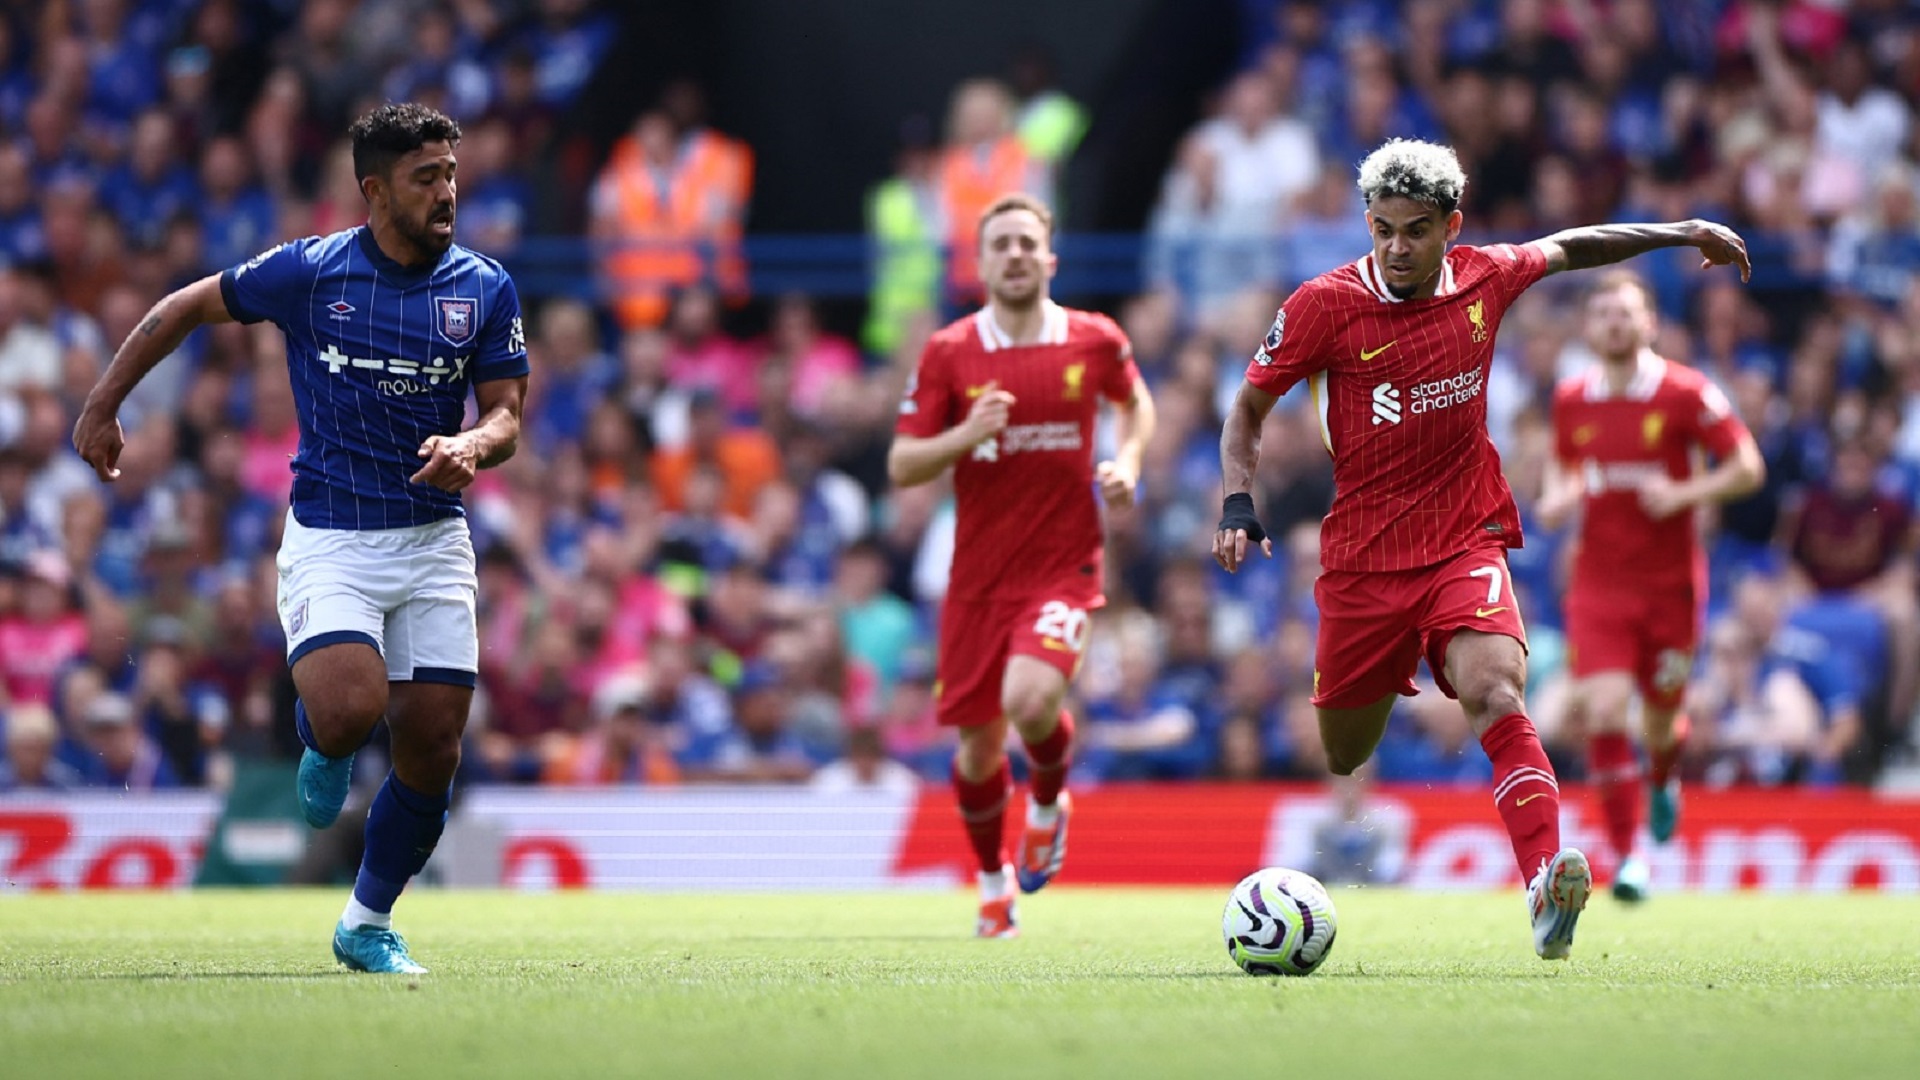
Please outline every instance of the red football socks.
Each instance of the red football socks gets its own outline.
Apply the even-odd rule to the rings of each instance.
[[[1495,782],[1494,801],[1508,831],[1523,881],[1530,882],[1537,871],[1559,851],[1559,789],[1551,766],[1530,720],[1524,714],[1514,713],[1500,718],[1481,737],[1481,744],[1493,765]]]
[[[1670,740],[1665,747],[1654,746],[1649,740],[1649,783],[1656,788],[1665,787],[1684,749],[1690,730],[1690,720],[1686,713],[1679,713],[1673,720],[1670,732]]]
[[[1588,748],[1588,775],[1597,790],[1609,841],[1616,857],[1624,861],[1632,852],[1641,793],[1639,768],[1632,744],[1623,732],[1603,732],[1591,736]]]
[[[1036,743],[1024,743],[1032,766],[1030,788],[1033,801],[1040,806],[1051,806],[1056,802],[1064,784],[1070,764],[1074,732],[1074,725],[1071,713],[1062,708],[1056,727],[1048,736]]]
[[[1010,861],[1004,842],[1004,817],[1012,786],[1011,771],[1004,758],[998,770],[984,780],[972,781],[963,777],[956,764],[951,773],[952,785],[960,808],[962,820],[981,870],[990,873],[1000,872]]]

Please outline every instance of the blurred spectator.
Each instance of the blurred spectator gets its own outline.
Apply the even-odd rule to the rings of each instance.
[[[1884,622],[1886,654],[1862,656],[1863,669],[1888,671],[1888,705],[1896,730],[1903,733],[1915,707],[1916,683],[1920,681],[1920,618],[1914,574],[1915,536],[1909,505],[1877,488],[1879,465],[1863,440],[1847,436],[1836,445],[1830,477],[1808,490],[1787,531],[1798,591],[1811,594],[1811,604],[1833,609],[1836,622]]]
[[[202,159],[198,208],[203,235],[205,268],[209,273],[243,263],[268,246],[277,233],[277,209],[272,196],[255,182],[248,147],[239,138],[223,136],[210,142]]]
[[[762,356],[756,363],[760,366],[782,364],[789,372],[790,389],[786,397],[799,417],[812,419],[821,417],[833,400],[851,392],[863,369],[858,353],[848,340],[822,330],[812,299],[803,294],[789,293],[776,300],[768,333],[761,345]]]
[[[1176,285],[1203,319],[1230,294],[1251,284],[1278,285],[1281,279],[1280,238],[1295,199],[1312,188],[1321,174],[1317,144],[1310,128],[1284,112],[1284,92],[1264,71],[1239,74],[1224,90],[1220,115],[1199,125],[1182,143],[1173,170],[1167,175],[1151,229],[1158,244],[1164,245],[1165,284]]]
[[[544,104],[563,109],[575,100],[616,36],[616,26],[611,16],[598,10],[596,0],[537,0],[535,16],[514,36],[525,43],[534,61],[539,98]]]
[[[751,183],[750,157],[743,145],[703,129],[681,131],[666,110],[641,113],[631,133],[617,144],[594,184],[592,234],[603,250],[601,270],[618,319],[624,328],[659,325],[668,313],[668,294],[703,283],[737,291],[741,286],[737,250],[746,212],[745,200]]]
[[[130,239],[141,246],[158,245],[164,223],[176,214],[192,208],[199,198],[198,186],[191,170],[179,161],[177,136],[172,119],[164,112],[154,108],[140,114],[133,124],[127,161],[102,180],[100,198],[102,205],[116,216]]]
[[[1006,85],[994,79],[978,78],[962,82],[951,94],[946,127],[946,141],[935,169],[934,187],[946,229],[948,298],[959,304],[978,300],[978,224],[981,213],[996,199],[1007,192],[1020,191],[1050,200],[1052,177],[1045,163],[1031,154],[1015,131],[1015,99]]]
[[[798,736],[791,729],[791,700],[783,688],[781,675],[769,662],[748,663],[734,692],[734,726],[722,734],[693,744],[688,753],[686,775],[693,780],[745,783],[794,782],[806,780],[815,768]]]
[[[867,192],[865,207],[866,233],[872,252],[872,283],[868,299],[868,313],[860,341],[870,353],[886,357],[897,355],[913,320],[931,319],[939,307],[940,247],[947,237],[935,177],[936,155],[929,123],[921,116],[903,123],[892,175]],[[4,187],[0,187],[0,211],[4,211]]]
[[[1207,765],[1211,749],[1202,738],[1202,721],[1179,688],[1163,677],[1159,651],[1150,628],[1137,623],[1120,627],[1116,675],[1110,689],[1102,693],[1089,686],[1086,723],[1080,728],[1084,742],[1076,754],[1081,769],[1104,780],[1182,779],[1200,776]]]
[[[53,697],[56,678],[62,666],[81,653],[87,641],[87,624],[75,608],[70,570],[60,552],[45,550],[31,554],[25,562],[18,612],[0,614],[0,704],[16,705],[49,704]]]
[[[696,391],[689,403],[687,444],[679,448],[657,450],[653,456],[651,477],[663,507],[671,511],[687,510],[693,482],[702,469],[710,471],[721,487],[721,506],[734,517],[742,520],[752,515],[754,501],[760,489],[780,474],[778,450],[764,433],[755,429],[729,429],[721,401],[715,393]]]
[[[60,741],[60,730],[51,710],[44,705],[18,704],[6,712],[0,729],[0,794],[19,792],[64,792],[83,787],[84,779],[77,770],[54,754]]]
[[[920,787],[920,780],[913,770],[887,756],[879,730],[871,725],[859,725],[848,731],[843,756],[815,772],[810,781],[811,790],[825,794],[840,795],[864,792],[875,792],[903,798],[916,795]]]
[[[849,546],[840,556],[834,573],[833,590],[840,612],[840,629],[850,655],[871,667],[880,680],[883,690],[890,690],[903,675],[919,626],[911,605],[886,589],[888,573],[884,552],[876,542],[862,541]]]
[[[534,193],[517,161],[530,148],[516,142],[512,127],[498,115],[492,114],[465,127],[459,151],[460,177],[458,212],[462,244],[503,261],[510,261],[517,255],[523,237],[532,224],[535,206]]]
[[[1813,743],[1820,726],[1819,708],[1807,686],[1792,669],[1765,666],[1760,644],[1747,628],[1723,621],[1708,633],[1706,662],[1700,677],[1689,690],[1687,711],[1704,737],[1701,749],[1689,746],[1689,756],[1706,755],[1705,775],[1710,783],[1749,782],[1774,785],[1788,780],[1797,760]]]
[[[1015,129],[1023,146],[1032,158],[1056,169],[1071,155],[1085,133],[1089,123],[1086,109],[1056,85],[1053,56],[1043,47],[1029,46],[1015,56],[1010,67],[1010,87],[1018,102]]]
[[[593,706],[594,725],[549,761],[544,777],[547,782],[571,785],[644,784],[670,784],[678,781],[680,773],[672,751],[668,729],[659,724],[646,708],[647,693],[643,679],[635,674],[610,678],[596,693]]]
[[[614,379],[613,360],[601,350],[592,311],[579,301],[551,300],[540,312],[533,347],[542,374],[536,385],[531,379],[525,415],[525,431],[535,451],[546,454],[562,443],[577,440],[587,427],[588,416],[596,402],[605,396]]]
[[[81,718],[81,741],[85,749],[86,766],[82,770],[86,786],[130,792],[146,792],[180,787],[180,779],[156,743],[143,729],[134,704],[122,695],[109,692],[94,697]]]

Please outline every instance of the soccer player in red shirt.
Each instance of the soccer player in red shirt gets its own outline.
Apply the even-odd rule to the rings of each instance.
[[[1546,490],[1537,508],[1543,525],[1556,529],[1577,507],[1582,511],[1578,547],[1565,603],[1575,713],[1587,733],[1589,774],[1598,791],[1610,846],[1618,861],[1612,893],[1630,903],[1647,897],[1648,863],[1633,852],[1641,785],[1638,762],[1628,732],[1633,695],[1640,694],[1651,785],[1650,829],[1656,843],[1671,839],[1678,819],[1678,783],[1672,772],[1686,736],[1686,721],[1679,711],[1691,669],[1706,598],[1707,564],[1696,526],[1695,508],[1749,494],[1765,480],[1765,459],[1723,393],[1697,371],[1663,359],[1650,349],[1657,329],[1653,299],[1645,283],[1628,271],[1604,274],[1587,299],[1584,339],[1602,363],[1559,384],[1553,402],[1557,466],[1548,470]],[[1707,471],[1695,472],[1695,456],[1704,453],[1719,462]]]
[[[1548,273],[1604,265],[1661,247],[1693,246],[1708,264],[1748,264],[1743,242],[1731,231],[1711,223],[1605,225],[1572,229],[1523,245],[1449,246],[1460,232],[1465,175],[1450,148],[1394,139],[1368,156],[1358,171],[1374,245],[1370,254],[1303,284],[1287,299],[1250,364],[1221,436],[1225,502],[1213,554],[1231,573],[1256,549],[1271,556],[1271,542],[1258,522],[1250,496],[1262,424],[1281,394],[1306,380],[1335,469],[1336,498],[1323,525],[1315,702],[1330,769],[1348,776],[1372,756],[1397,696],[1416,692],[1411,677],[1424,656],[1443,692],[1459,699],[1495,770],[1495,804],[1510,835],[1528,897],[1536,953],[1547,959],[1565,958],[1592,884],[1585,854],[1560,846],[1557,780],[1525,710],[1525,637],[1503,553],[1522,542],[1519,517],[1487,430],[1485,388],[1500,319],[1517,296]]]
[[[1110,507],[1130,506],[1155,413],[1123,332],[1103,315],[1065,309],[1048,298],[1056,266],[1049,209],[1031,196],[1009,195],[990,205],[979,222],[980,276],[988,296],[986,307],[945,327],[930,338],[903,401],[888,462],[890,480],[900,487],[928,483],[953,467],[958,526],[949,587],[941,615],[936,693],[939,722],[962,732],[951,779],[978,866],[981,897],[978,937],[1016,936],[1015,890],[1034,893],[1057,873],[1064,857],[1071,802],[1063,788],[1073,744],[1073,721],[1061,704],[1087,644],[1090,612],[1102,604],[1103,531],[1095,489]],[[1024,744],[1032,765],[1024,838],[1017,865],[1004,851],[1004,813],[1013,788],[1004,745],[1010,723]],[[1092,463],[1094,423],[1101,398],[1116,406],[1119,444],[1113,461]]]

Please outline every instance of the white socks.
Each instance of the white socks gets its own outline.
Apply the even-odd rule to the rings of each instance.
[[[982,902],[1002,899],[1007,892],[1010,867],[1003,867],[999,872],[979,872],[978,879]]]
[[[1059,807],[1057,803],[1043,807],[1032,801],[1029,795],[1027,810],[1027,822],[1029,826],[1039,828],[1051,828],[1056,825],[1059,817]]]
[[[392,914],[376,912],[362,904],[355,898],[350,897],[341,920],[342,924],[349,930],[356,930],[366,926],[371,926],[381,929],[392,929]]]

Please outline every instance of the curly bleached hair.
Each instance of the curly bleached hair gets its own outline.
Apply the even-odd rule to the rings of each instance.
[[[1358,187],[1369,207],[1379,198],[1400,197],[1435,206],[1445,215],[1459,208],[1467,178],[1454,151],[1449,147],[1418,140],[1396,138],[1388,141],[1366,157],[1359,167]]]

